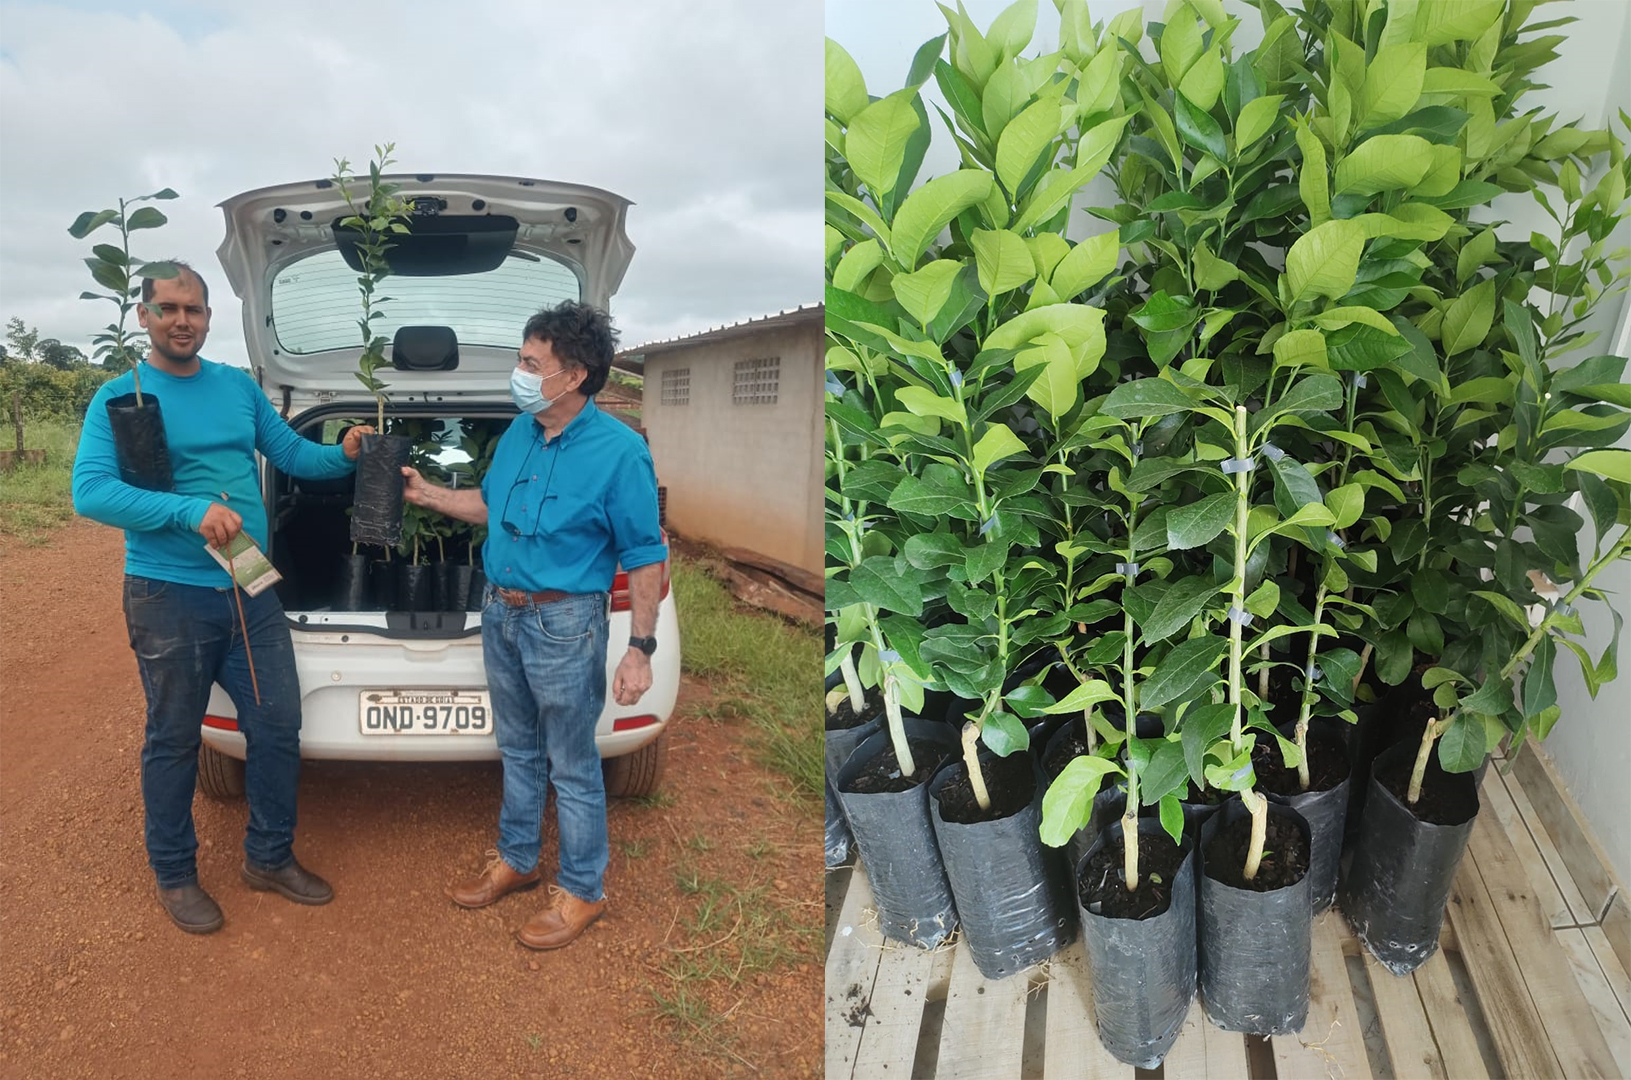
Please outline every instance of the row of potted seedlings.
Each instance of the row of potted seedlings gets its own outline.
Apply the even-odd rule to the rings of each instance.
[[[1035,5],[1015,4],[982,34],[960,9],[916,55],[904,90],[876,97],[841,46],[828,41],[827,525],[829,861],[859,849],[886,936],[930,948],[956,930],[987,977],[1009,976],[1084,934],[1101,1040],[1123,1061],[1152,1068],[1172,1045],[1196,988],[1218,1026],[1262,1035],[1298,1031],[1307,1016],[1312,916],[1335,903],[1382,965],[1401,975],[1430,958],[1478,806],[1475,772],[1498,745],[1513,753],[1558,721],[1555,660],[1572,651],[1591,693],[1614,676],[1617,638],[1594,658],[1577,611],[1603,567],[1631,554],[1631,451],[1612,449],[1631,426],[1623,358],[1588,355],[1590,314],[1625,285],[1624,255],[1607,247],[1624,207],[1628,169],[1619,139],[1519,107],[1552,46],[1528,3],[1359,6],[1314,0],[1297,16],[1261,0],[1262,44],[1236,56],[1236,21],[1211,1],[1171,4],[1165,23],[1141,24],[1139,10],[1093,25],[1083,4],[1062,0],[1058,51],[1027,58]],[[919,88],[935,79],[962,167],[919,184],[931,124]],[[1534,199],[1552,225],[1523,242],[1484,222],[1490,202],[1510,192]],[[1101,174],[1115,190],[1086,212],[1110,228],[1083,240],[1072,198]]]

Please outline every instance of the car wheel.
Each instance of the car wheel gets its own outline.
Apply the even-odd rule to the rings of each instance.
[[[665,768],[668,737],[666,731],[652,742],[629,754],[605,760],[603,766],[606,794],[611,797],[640,797],[655,794],[660,786]]]
[[[244,762],[220,752],[207,745],[201,745],[198,766],[198,789],[206,795],[218,799],[235,799],[243,796],[245,788],[245,769]]]

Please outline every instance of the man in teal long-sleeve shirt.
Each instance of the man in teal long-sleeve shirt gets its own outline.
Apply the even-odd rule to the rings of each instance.
[[[260,488],[256,450],[284,474],[315,479],[342,477],[352,470],[366,426],[352,427],[341,446],[322,446],[300,437],[277,413],[247,372],[200,358],[210,319],[207,286],[195,271],[180,263],[181,273],[173,279],[144,279],[138,321],[150,337],[151,351],[139,368],[142,392],[159,401],[174,481],[171,491],[148,491],[122,481],[106,403],[135,389],[132,373],[104,383],[88,407],[74,468],[73,497],[77,513],[126,531],[124,610],[148,705],[141,769],[146,844],[160,903],[182,931],[207,934],[223,925],[221,909],[198,884],[192,812],[202,722],[212,684],[219,682],[235,703],[246,746],[246,795],[250,810],[242,875],[247,885],[311,905],[332,900],[331,886],[296,862],[292,849],[299,767],[300,694],[287,622],[274,589],[241,598],[243,630],[230,577],[205,547],[224,545],[240,532],[264,546],[268,521]]]

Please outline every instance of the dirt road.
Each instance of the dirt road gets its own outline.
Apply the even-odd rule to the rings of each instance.
[[[665,805],[613,804],[607,917],[567,950],[539,955],[516,945],[510,934],[543,900],[542,892],[517,894],[480,913],[456,909],[441,893],[447,880],[478,868],[495,835],[498,766],[396,766],[308,763],[302,776],[297,854],[336,886],[332,905],[307,909],[248,889],[238,880],[245,807],[197,797],[200,878],[226,910],[224,930],[199,938],[177,932],[155,903],[142,845],[138,769],[144,704],[119,605],[121,534],[77,520],[44,547],[0,546],[0,1074],[21,1077],[585,1077],[816,1077],[821,1070],[820,831],[815,814],[772,794],[773,778],[750,762],[748,725],[707,718],[708,687],[687,678],[674,720]],[[692,940],[700,897],[676,878],[697,873],[762,896],[803,933],[777,969],[732,983],[727,972],[678,984],[661,970],[676,958],[732,949],[737,943]],[[681,988],[720,1021],[709,1038],[681,1042],[675,1022],[657,1011],[653,990],[671,1002]],[[546,871],[556,860],[552,817],[543,858]]]

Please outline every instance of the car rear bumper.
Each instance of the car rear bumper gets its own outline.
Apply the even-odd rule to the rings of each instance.
[[[363,734],[359,720],[360,695],[371,692],[456,691],[487,689],[480,638],[396,640],[365,633],[314,632],[298,629],[292,631],[302,702],[301,757],[312,759],[372,761],[462,761],[498,759],[499,753],[493,734]],[[632,753],[659,737],[673,712],[680,681],[679,627],[671,597],[659,606],[657,636],[662,645],[652,658],[653,686],[635,706],[619,706],[609,697],[615,671],[624,654],[629,633],[629,615],[615,611],[611,618],[606,675],[608,698],[597,725],[596,744],[603,759]],[[206,745],[235,759],[245,757],[245,738],[236,728],[236,709],[224,691],[217,685],[212,690],[202,735]]]

